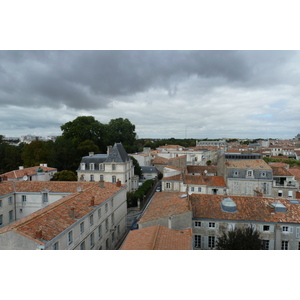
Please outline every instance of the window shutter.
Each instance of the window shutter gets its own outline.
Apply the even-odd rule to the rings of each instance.
[[[215,228],[218,229],[219,229],[219,223],[216,222],[215,224]]]
[[[290,226],[289,228],[289,232],[292,233],[293,233],[293,227]]]
[[[300,236],[300,227],[297,227],[296,230],[296,238],[299,238]]]

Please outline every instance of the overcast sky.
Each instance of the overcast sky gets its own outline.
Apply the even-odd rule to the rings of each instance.
[[[257,138],[292,138],[300,132],[299,116],[300,112],[300,53],[296,51],[103,51],[0,51],[0,134],[7,136],[19,136],[27,134],[45,135],[61,135],[60,125],[81,116],[93,116],[102,123],[106,123],[115,118],[128,118],[136,127],[136,132],[140,138],[186,138]]]

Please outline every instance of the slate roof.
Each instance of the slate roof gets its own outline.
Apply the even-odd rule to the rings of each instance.
[[[141,166],[141,169],[143,173],[158,173],[158,171],[155,167],[151,166]]]
[[[140,223],[146,222],[157,219],[179,214],[181,213],[190,211],[190,209],[187,197],[181,199],[181,196],[187,194],[180,192],[160,192],[155,194],[150,204],[142,217],[139,222]]]
[[[117,187],[115,184],[104,182],[104,188],[99,187],[98,183],[95,183],[83,192],[78,192],[63,198],[11,224],[1,229],[0,234],[13,230],[14,231],[36,241],[41,244],[45,244],[46,242],[51,240],[69,227],[94,209],[95,206],[99,205],[119,191],[121,189],[125,186]],[[36,231],[40,229],[42,230],[43,239],[41,240],[36,238]],[[73,206],[75,213],[75,218],[72,217],[70,212]],[[89,206],[93,196],[94,198],[94,206]]]
[[[273,198],[253,197],[232,196],[228,196],[236,203],[237,211],[236,213],[228,213],[222,210],[220,204],[224,197],[225,196],[219,195],[197,194],[192,194],[189,198],[191,202],[194,218],[216,219],[225,220],[257,221],[266,222],[277,222],[296,223],[300,223],[300,204],[293,204],[286,199]],[[286,213],[280,212],[275,213],[273,208],[269,205],[277,201],[278,201],[286,207],[287,211]]]
[[[115,143],[115,144],[112,148],[107,158],[106,162],[126,162],[130,160],[130,159],[127,153],[121,143]]]
[[[130,231],[127,237],[120,250],[192,250],[192,230],[190,229],[181,230],[175,231],[177,230],[170,229],[161,225],[158,225],[149,227],[136,230]]]

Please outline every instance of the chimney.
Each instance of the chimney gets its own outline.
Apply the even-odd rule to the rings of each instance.
[[[172,229],[172,216],[169,216],[168,219],[168,228],[171,229]]]
[[[35,237],[37,239],[42,239],[42,229],[40,226],[38,230],[36,230]]]
[[[104,181],[102,180],[103,181],[99,181],[99,186],[102,190],[104,187]]]
[[[89,152],[89,156],[93,156],[94,154],[94,152]]]
[[[109,155],[112,149],[112,146],[107,146],[107,154]]]
[[[75,219],[75,207],[72,206],[71,209],[70,214],[71,218]]]
[[[95,201],[95,197],[93,196],[90,201],[90,206],[95,206],[94,203],[95,205],[94,199]]]
[[[23,170],[24,168],[24,166],[19,166],[19,170]]]
[[[121,187],[121,181],[118,179],[116,183],[117,188],[118,187]]]

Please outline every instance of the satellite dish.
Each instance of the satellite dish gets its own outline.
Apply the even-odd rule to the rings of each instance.
[[[24,175],[26,176],[23,176],[23,180],[26,181],[28,180],[28,176]]]

